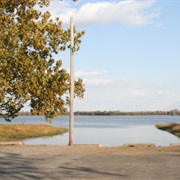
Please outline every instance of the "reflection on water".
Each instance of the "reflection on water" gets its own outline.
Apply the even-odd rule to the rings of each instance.
[[[120,146],[127,143],[153,143],[159,146],[168,146],[172,143],[180,143],[180,139],[177,137],[167,132],[159,130],[155,126],[155,124],[162,123],[166,123],[173,122],[180,123],[180,116],[75,116],[74,139],[74,144],[100,144],[104,146]],[[52,137],[40,138],[32,139],[24,141],[23,143],[28,144],[35,144],[58,145],[67,145],[69,141],[69,134],[65,132],[65,134]],[[20,116],[13,121],[13,123],[38,124],[47,124],[42,116]],[[68,115],[63,117],[59,117],[54,119],[52,125],[55,126],[59,126],[68,127]],[[0,123],[4,122],[4,120],[0,119]]]
[[[124,128],[75,128],[74,131],[74,143],[77,144],[100,144],[104,146],[120,146],[127,143],[153,143],[157,145],[158,146],[169,146],[170,143],[180,143],[179,138],[171,134],[157,129],[153,126],[132,126],[134,127]],[[65,133],[64,135],[58,135],[53,137],[41,138],[33,139],[24,141],[25,144],[40,144],[61,145],[67,145],[68,143],[69,134]]]

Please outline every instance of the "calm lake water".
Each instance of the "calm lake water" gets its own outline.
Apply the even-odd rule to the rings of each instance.
[[[173,122],[180,123],[180,116],[75,116],[74,123],[74,144],[100,144],[104,146],[121,146],[127,143],[153,143],[159,146],[168,146],[172,143],[180,143],[180,138],[177,137],[167,132],[159,130],[155,127],[155,124],[162,123],[166,123]],[[51,137],[31,139],[23,141],[24,144],[31,144],[36,145],[34,144],[55,145],[67,145],[69,141],[69,132],[64,134]],[[36,124],[47,124],[43,116],[19,116],[13,120],[13,123]],[[51,125],[56,126],[60,126],[68,128],[69,126],[69,116],[59,117],[54,119]],[[4,119],[0,119],[0,123],[5,123]]]

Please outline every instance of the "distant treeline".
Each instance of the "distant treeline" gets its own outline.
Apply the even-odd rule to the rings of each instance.
[[[180,115],[180,111],[176,109],[168,111],[138,111],[130,112],[114,111],[77,111],[73,114],[78,115],[87,115],[92,116],[105,115],[103,116],[108,115],[172,115],[170,116],[175,115]],[[32,115],[31,112],[20,112],[19,115]],[[38,113],[36,114],[32,114],[35,115],[43,115],[42,113]],[[68,113],[67,114],[68,116]]]
[[[180,115],[180,111],[176,109],[175,110],[165,111],[141,111],[129,112],[113,111],[88,111],[90,112],[86,111],[79,111],[75,112],[75,115],[89,115],[93,116],[104,115]]]

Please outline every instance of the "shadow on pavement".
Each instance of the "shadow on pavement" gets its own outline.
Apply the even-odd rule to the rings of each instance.
[[[18,180],[25,179],[30,179],[39,178],[39,179],[43,177],[42,175],[43,173],[41,170],[35,167],[33,167],[33,163],[34,159],[30,159],[22,157],[20,154],[10,153],[4,152],[0,152],[0,179],[20,179]]]
[[[26,155],[25,153],[21,154],[10,152],[5,152],[0,151],[0,180],[12,180],[16,179],[20,180],[31,179],[66,179],[81,179],[104,177],[108,177],[114,179],[118,179],[125,176],[117,172],[118,173],[108,171],[103,169],[102,170],[98,168],[98,170],[95,166],[94,168],[86,166],[87,167],[80,166],[80,164],[77,164],[77,159],[73,159],[73,158],[62,154],[58,155],[51,155],[50,151],[48,155],[39,155],[39,156],[35,153],[30,155]]]
[[[104,177],[108,177],[106,176],[111,177],[109,176],[113,177],[117,177],[115,178],[120,177],[118,178],[122,177],[126,177],[126,175],[124,175],[112,173],[105,172],[96,170],[92,168],[80,167],[74,167],[76,168],[68,167],[60,167],[58,168],[66,170],[62,173],[66,174],[70,174],[68,173],[74,174],[74,176],[79,175],[79,178],[81,174],[84,173],[88,172],[89,173],[92,175],[93,174],[99,175],[103,175]]]
[[[24,150],[19,152],[14,152],[10,150],[3,149],[2,150],[0,146],[0,180],[16,180],[37,179],[41,180],[62,179],[125,179],[179,179],[180,175],[179,166],[180,168],[179,153],[166,153],[160,152],[138,155],[132,155],[112,154],[108,153],[95,155],[95,154],[68,153],[56,151],[56,153],[53,153],[53,149],[49,149],[45,147],[34,149],[27,154],[27,151]]]

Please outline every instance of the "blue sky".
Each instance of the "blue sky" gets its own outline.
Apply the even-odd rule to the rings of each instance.
[[[73,15],[75,24],[78,30],[85,30],[86,34],[82,39],[81,49],[75,54],[75,74],[76,78],[83,78],[86,90],[84,100],[75,99],[75,111],[111,110],[130,111],[163,110],[180,109],[180,17],[180,0],[174,0],[111,0],[81,0],[75,4],[69,0],[61,1],[55,0],[51,0],[51,4],[48,8],[53,17],[59,17],[62,21],[65,28],[69,27],[69,19]],[[69,50],[65,53],[59,53],[57,58],[63,60],[63,67],[69,70]]]

